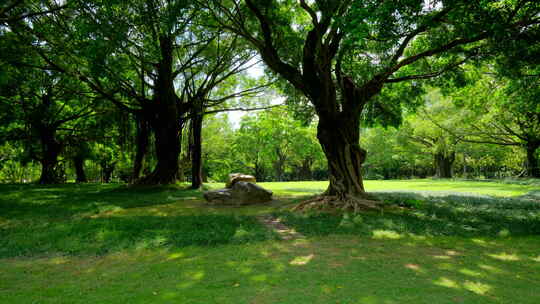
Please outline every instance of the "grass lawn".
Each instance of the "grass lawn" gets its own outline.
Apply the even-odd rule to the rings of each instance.
[[[298,215],[286,210],[300,198],[323,190],[327,184],[319,182],[262,183],[280,199],[264,206],[236,207],[208,206],[201,201],[201,192],[177,187],[127,188],[122,185],[71,184],[58,186],[0,185],[0,303],[342,303],[540,303],[540,210],[540,202],[534,200],[518,200],[517,197],[536,197],[539,186],[480,182],[409,180],[405,181],[367,181],[366,188],[377,193],[390,207],[381,212],[356,215],[346,214]],[[280,241],[278,236],[258,223],[254,215],[272,214],[307,237],[293,241]],[[498,197],[483,197],[478,194]]]
[[[483,181],[436,180],[426,179],[418,179],[416,180],[372,180],[364,181],[366,191],[371,192],[396,191],[405,192],[409,191],[414,192],[422,191],[437,192],[476,194],[503,197],[509,197],[523,195],[535,190],[540,192],[540,181],[529,185],[511,184]],[[307,182],[260,183],[262,186],[273,190],[278,195],[311,195],[319,193],[325,190],[329,182],[314,182],[310,181]],[[221,184],[216,184],[216,188],[222,186]]]

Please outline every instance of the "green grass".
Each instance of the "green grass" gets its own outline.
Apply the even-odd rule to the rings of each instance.
[[[353,234],[368,237],[382,237],[401,238],[407,236],[420,236],[424,237],[441,236],[484,237],[499,237],[540,235],[540,203],[536,201],[526,201],[511,199],[458,196],[453,195],[447,196],[426,197],[407,193],[386,193],[377,195],[388,204],[388,208],[384,209],[380,212],[374,212],[359,214],[301,214],[289,212],[279,212],[275,215],[282,217],[285,223],[303,234],[310,236],[317,236],[335,234]]]
[[[540,204],[538,198],[539,186],[488,182],[421,180],[401,181],[368,181],[365,186],[390,205],[382,212],[353,215],[327,214],[299,215],[285,210],[302,198],[323,191],[327,184],[322,182],[260,183],[273,191],[280,200],[259,206],[239,207],[218,207],[205,204],[200,191],[188,190],[181,186],[130,188],[123,185],[75,184],[49,186],[29,185],[0,185],[0,303],[355,303],[380,304],[403,303],[540,303],[540,294],[535,290],[540,284]],[[277,214],[289,225],[305,235],[308,239],[295,241],[280,241],[256,221],[254,215]],[[209,184],[212,189],[221,184]]]
[[[418,180],[406,180],[364,181],[366,191],[371,192],[396,191],[435,191],[461,193],[470,193],[504,197],[508,197],[524,195],[532,191],[540,191],[540,182],[523,185],[519,184],[511,184],[499,182],[464,181],[452,180],[439,180],[422,179]],[[325,190],[329,182],[316,182],[310,181],[308,182],[294,182],[272,183],[259,183],[264,187],[271,189],[278,195],[311,195],[319,193]]]
[[[153,187],[132,189],[121,185],[72,185],[38,186],[33,185],[11,186],[1,185],[2,191],[0,197],[0,226],[2,233],[0,240],[0,257],[29,256],[50,253],[75,254],[100,254],[130,248],[184,247],[190,245],[212,245],[228,243],[239,243],[272,238],[273,236],[252,217],[236,214],[230,209],[207,207],[201,202],[201,192],[193,190],[186,190],[179,187]]]
[[[346,236],[332,236],[321,238],[312,238],[303,243],[285,242],[264,242],[241,245],[225,245],[217,247],[189,247],[173,250],[152,250],[124,251],[99,257],[57,256],[35,259],[3,259],[0,275],[0,303],[252,303],[360,303],[365,304],[438,303],[540,303],[540,297],[537,288],[540,284],[540,258],[538,250],[538,238],[520,238],[491,240],[442,238],[434,240],[377,240]]]

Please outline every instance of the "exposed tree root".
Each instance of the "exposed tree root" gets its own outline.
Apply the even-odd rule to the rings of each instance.
[[[362,197],[347,196],[343,197],[327,195],[321,195],[314,198],[304,201],[292,208],[293,211],[347,211],[356,213],[365,210],[379,210],[381,207],[381,202],[370,197],[366,198]]]

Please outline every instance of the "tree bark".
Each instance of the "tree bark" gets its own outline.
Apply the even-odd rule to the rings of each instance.
[[[436,176],[439,178],[452,178],[452,166],[455,160],[455,152],[451,152],[451,153],[447,155],[444,153],[441,152],[434,154],[434,163],[436,171]]]
[[[263,166],[261,161],[258,159],[257,159],[254,164],[253,172],[255,177],[258,182],[265,181],[266,174],[264,166]]]
[[[102,171],[102,182],[105,183],[110,183],[114,169],[115,171],[116,162],[109,163],[105,161],[102,161],[100,165],[101,165]]]
[[[55,135],[55,131],[49,129],[45,126],[41,126],[40,131],[40,139],[43,153],[40,162],[42,167],[39,182],[39,184],[51,184],[60,183],[62,180],[57,171],[58,161],[58,157],[61,151],[61,144],[56,140]]]
[[[192,146],[190,149],[192,166],[191,179],[192,185],[190,186],[194,189],[197,189],[201,187],[203,183],[202,170],[202,126],[204,117],[202,113],[202,108],[198,107],[192,110],[191,126]]]
[[[148,149],[149,139],[149,125],[147,120],[141,114],[136,117],[137,128],[136,139],[136,152],[134,161],[134,165],[132,175],[132,182],[138,179],[144,166],[145,162],[145,157],[147,153]]]
[[[339,200],[344,200],[349,197],[362,198],[367,197],[364,189],[361,169],[366,157],[366,151],[359,146],[359,118],[351,117],[348,119],[332,119],[320,114],[317,130],[317,136],[328,161],[329,175],[329,185],[324,194],[331,196],[337,196]]]
[[[173,59],[173,39],[169,36],[160,36],[160,44],[161,58],[157,66],[157,73],[158,75],[155,88],[154,100],[149,108],[152,116],[150,123],[155,136],[155,144],[157,163],[152,173],[140,179],[137,183],[142,184],[172,184],[177,181],[178,171],[178,160],[180,152],[181,113],[181,109],[179,109],[179,99],[176,94],[174,86]]]
[[[284,179],[284,174],[285,168],[284,170],[286,160],[286,156],[284,152],[278,147],[276,149],[276,153],[277,159],[274,163],[274,169],[277,181],[283,181]]]
[[[73,163],[75,168],[76,178],[76,182],[79,183],[84,183],[88,182],[87,178],[85,174],[84,167],[84,158],[79,156],[75,156],[73,159]]]
[[[312,163],[313,165],[313,160],[312,158],[308,156],[302,162],[298,169],[298,174],[299,180],[304,181],[308,181],[313,180],[313,175],[311,169]]]
[[[527,175],[530,177],[540,178],[540,166],[536,152],[537,149],[540,148],[540,143],[534,142],[529,142],[526,147],[527,157]]]

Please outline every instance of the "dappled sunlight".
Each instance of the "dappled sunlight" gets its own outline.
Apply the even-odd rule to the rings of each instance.
[[[203,279],[205,277],[205,273],[202,271],[197,271],[187,274],[191,279],[196,280],[198,281]]]
[[[250,277],[250,280],[257,282],[263,282],[267,281],[268,277],[266,274],[258,274],[260,275],[255,275]]]
[[[478,282],[465,281],[463,284],[464,289],[468,290],[475,293],[479,295],[484,295],[489,292],[492,288],[490,285],[484,283]]]
[[[53,265],[57,265],[64,264],[70,261],[69,260],[67,257],[63,256],[58,256],[60,257],[56,257],[49,259],[50,260],[46,263]]]
[[[404,265],[405,267],[406,268],[412,270],[416,272],[422,273],[426,273],[425,272],[418,264],[408,263]]]
[[[480,277],[484,275],[481,272],[466,268],[463,268],[459,270],[459,273],[469,276],[474,277]]]
[[[461,288],[457,282],[446,277],[441,277],[434,281],[434,284],[439,286],[457,289]]]
[[[505,272],[501,269],[497,267],[491,265],[483,264],[479,264],[478,267],[485,270],[495,274],[501,274]]]
[[[444,260],[448,260],[452,258],[451,256],[445,255],[433,255],[432,257],[436,259]]]
[[[389,230],[375,230],[371,233],[373,233],[373,238],[376,239],[399,239],[403,237],[404,236],[400,234],[395,231]]]
[[[296,302],[282,301],[284,303],[317,303],[350,302],[354,299],[359,303],[419,303],[428,299],[434,303],[450,303],[454,301],[466,303],[482,302],[477,298],[498,299],[505,303],[522,289],[513,290],[527,282],[533,284],[539,282],[531,268],[493,259],[492,266],[481,262],[486,253],[483,248],[467,240],[464,247],[444,242],[442,249],[435,240],[431,246],[424,242],[412,243],[408,240],[378,240],[345,236],[310,239],[308,247],[294,246],[292,242],[266,242],[243,245],[228,245],[207,248],[197,247],[187,247],[180,250],[167,250],[143,249],[139,251],[125,251],[92,258],[85,257],[74,259],[67,257],[63,263],[54,263],[60,256],[37,262],[24,264],[36,270],[23,273],[27,280],[39,282],[40,278],[37,271],[44,268],[45,263],[50,266],[43,271],[57,274],[51,284],[59,284],[58,280],[70,281],[84,289],[101,290],[122,299],[127,297],[112,288],[121,284],[128,290],[136,290],[140,301],[184,302],[191,298],[193,303],[205,303],[210,298],[217,302],[233,303],[267,303],[260,298],[272,299],[269,303],[280,302],[282,294],[297,293]],[[502,269],[513,273],[514,282],[509,288],[507,275],[495,270]],[[453,260],[441,264],[434,256],[436,252]],[[388,293],[379,290],[376,286],[383,286],[396,292]],[[525,260],[530,264],[535,262],[532,257]],[[530,246],[531,242],[519,241],[524,245]]]
[[[491,242],[484,239],[476,238],[472,238],[471,241],[477,245],[484,247],[492,247],[496,244],[493,242]]]
[[[26,218],[14,208],[0,218],[0,228],[4,220],[32,224],[32,230],[14,230],[13,237],[27,232],[23,243],[11,251],[1,251],[8,259],[0,259],[2,291],[7,290],[8,300],[17,299],[39,302],[47,295],[52,303],[72,300],[71,295],[90,298],[100,303],[120,302],[233,303],[336,303],[391,304],[431,302],[436,303],[481,303],[495,299],[502,303],[510,303],[519,295],[525,294],[530,303],[540,303],[540,296],[530,287],[540,285],[538,245],[538,237],[523,233],[518,239],[514,233],[504,238],[496,235],[502,228],[498,226],[493,235],[480,234],[470,238],[452,234],[448,237],[437,235],[438,228],[445,232],[447,221],[437,209],[435,215],[411,224],[390,213],[363,213],[361,221],[350,220],[360,233],[353,229],[335,233],[344,217],[321,217],[311,221],[299,216],[304,225],[289,225],[307,237],[288,241],[275,241],[252,215],[272,212],[291,201],[272,205],[231,208],[208,206],[198,198],[200,193],[189,190],[139,190],[134,195],[126,191],[102,191],[84,186],[76,191],[96,192],[90,199],[74,203],[66,198],[56,198],[58,207],[26,203],[16,206],[33,212]],[[462,213],[449,214],[458,219],[464,218]],[[299,184],[283,189],[300,189]],[[41,220],[41,214],[54,214]],[[310,229],[321,229],[310,235]]]
[[[185,257],[185,254],[182,252],[177,252],[170,254],[167,258],[167,260],[172,260],[181,259]]]
[[[302,256],[298,256],[289,262],[290,265],[297,265],[295,266],[305,265],[309,263],[313,259],[315,255],[313,254],[308,254],[310,255]]]
[[[487,256],[488,256],[495,259],[503,261],[518,261],[521,259],[515,254],[511,253],[501,252],[502,253],[494,254],[487,254]]]
[[[439,263],[441,264],[437,264],[437,268],[441,270],[455,271],[454,270],[456,269],[456,265],[452,263]]]
[[[450,256],[456,256],[460,255],[460,253],[454,250],[448,250],[444,252],[446,253],[445,254],[449,255]]]

